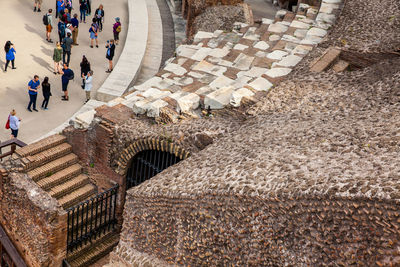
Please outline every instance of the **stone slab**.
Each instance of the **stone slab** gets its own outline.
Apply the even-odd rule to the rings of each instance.
[[[274,85],[266,79],[260,77],[258,78],[249,84],[250,87],[257,91],[267,91]]]
[[[231,102],[230,101],[231,95],[233,91],[233,87],[223,87],[211,93],[206,95],[204,99],[204,104],[206,108],[210,107],[212,109],[222,109],[227,105]]]

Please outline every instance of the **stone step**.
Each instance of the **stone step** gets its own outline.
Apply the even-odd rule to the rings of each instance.
[[[77,176],[66,182],[62,184],[55,187],[51,188],[49,192],[51,196],[57,199],[59,199],[64,196],[79,188],[84,186],[90,183],[90,178],[86,175],[82,174],[78,176]]]
[[[107,254],[118,244],[119,240],[119,234],[115,231],[111,231],[97,238],[91,242],[89,242],[85,245],[71,253],[67,255],[67,260],[71,267],[78,267],[89,266]]]
[[[66,137],[62,135],[58,134],[57,134],[50,136],[34,143],[28,145],[24,147],[17,149],[15,153],[16,153],[17,156],[24,157],[36,154],[65,142],[66,142]]]
[[[340,60],[331,68],[336,72],[342,72],[346,70],[349,66],[350,65],[347,61],[341,60]]]
[[[65,209],[67,209],[79,203],[92,196],[95,192],[95,186],[91,184],[88,184],[66,195],[59,199],[58,200],[59,204]]]
[[[27,156],[25,162],[25,167],[27,171],[31,170],[39,166],[59,158],[63,156],[72,152],[72,146],[67,143],[61,143],[61,144],[38,153],[33,155]]]
[[[335,62],[338,58],[341,52],[341,50],[337,48],[331,47],[330,46],[323,54],[323,55],[318,58],[313,62],[312,62],[310,66],[310,70],[314,72],[321,72],[325,70]]]
[[[36,182],[42,179],[42,178],[49,177],[61,170],[66,168],[78,162],[78,158],[75,154],[71,153],[62,157],[39,167],[28,172],[28,175]]]
[[[55,187],[64,183],[73,177],[77,176],[82,173],[82,169],[81,165],[77,164],[68,167],[56,173],[55,174],[40,180],[37,183],[42,189],[46,191],[50,190],[50,188]]]

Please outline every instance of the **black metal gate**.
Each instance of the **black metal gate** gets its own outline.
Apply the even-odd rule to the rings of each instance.
[[[167,152],[156,150],[144,150],[135,155],[133,159],[130,167],[127,173],[127,179],[126,183],[127,185],[126,189],[136,186],[154,176],[170,166],[178,163],[181,159],[173,154]]]

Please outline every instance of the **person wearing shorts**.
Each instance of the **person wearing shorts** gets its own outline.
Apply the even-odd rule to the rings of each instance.
[[[42,0],[35,0],[34,3],[34,10],[32,11],[37,12],[35,11],[40,12],[41,12],[41,8]]]
[[[48,22],[48,24],[46,26],[46,39],[49,43],[53,43],[53,41],[52,41],[50,36],[53,26],[53,20],[52,13],[52,9],[49,9],[47,14],[46,14]]]
[[[68,87],[69,81],[73,78],[74,74],[72,70],[68,68],[68,64],[64,64],[64,67],[62,71],[61,70],[62,78],[61,76],[62,84],[62,91],[64,92],[64,96],[62,96],[62,100],[64,101],[68,101],[69,100],[68,91]]]
[[[98,49],[98,41],[97,37],[98,33],[98,26],[96,18],[94,18],[93,17],[91,26],[89,30],[91,43],[90,42],[90,47],[93,48],[94,41],[96,42],[96,46]]]

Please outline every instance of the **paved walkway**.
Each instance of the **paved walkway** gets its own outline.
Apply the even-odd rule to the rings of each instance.
[[[268,18],[273,19],[275,15],[277,10],[279,10],[279,8],[272,5],[271,0],[245,0],[246,3],[250,4],[251,8],[252,8],[253,14],[255,20],[263,18]]]
[[[71,67],[75,73],[75,80],[69,85],[70,101],[66,102],[61,101],[61,75],[53,75],[53,65],[52,56],[55,45],[45,41],[45,32],[42,17],[46,10],[55,8],[55,0],[43,0],[42,13],[34,13],[32,9],[34,0],[1,0],[0,9],[4,11],[0,17],[0,64],[2,71],[0,71],[0,123],[4,124],[0,131],[0,142],[9,139],[10,131],[4,128],[10,110],[14,108],[17,112],[17,116],[22,119],[18,138],[27,143],[31,142],[63,123],[81,107],[85,99],[85,92],[80,88],[81,79],[79,79],[80,71],[79,64],[83,55],[87,56],[94,71],[94,86],[91,97],[95,98],[95,93],[107,77],[105,71],[109,65],[105,57],[105,41],[112,38],[112,25],[116,16],[121,17],[123,28],[120,38],[122,42],[117,46],[114,64],[116,63],[122,50],[126,35],[126,28],[128,17],[128,0],[116,0],[110,1],[92,0],[92,9],[97,8],[100,3],[104,5],[105,15],[104,31],[99,34],[99,48],[90,48],[88,34],[90,23],[81,24],[78,39],[79,46],[73,47],[71,59]],[[47,75],[50,79],[52,94],[48,111],[41,110],[40,106],[43,99],[40,91],[37,101],[39,112],[30,113],[26,109],[29,99],[28,95],[27,84],[34,74],[39,75],[41,80]],[[4,73],[5,55],[3,47],[7,40],[11,40],[15,44],[16,52],[16,70],[9,70]],[[71,13],[79,13],[78,0],[73,0],[76,9]],[[52,31],[52,39],[57,41],[58,37],[56,30]]]

